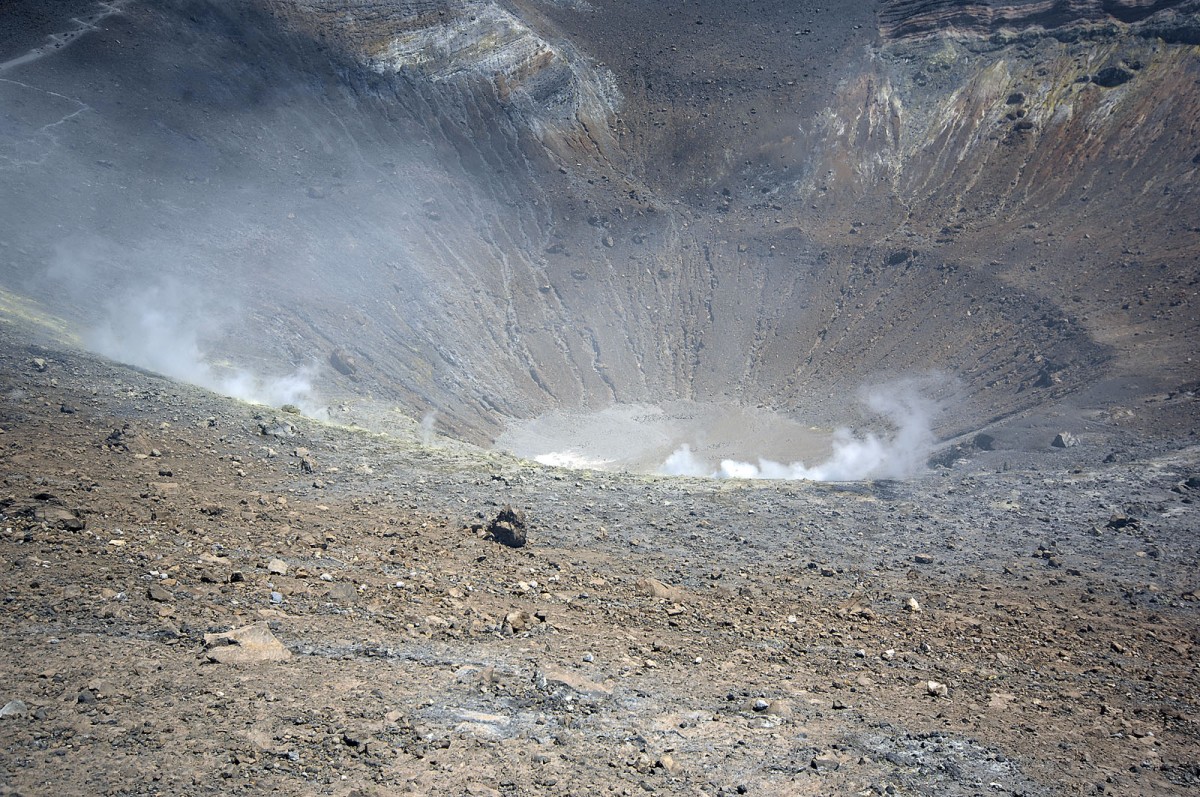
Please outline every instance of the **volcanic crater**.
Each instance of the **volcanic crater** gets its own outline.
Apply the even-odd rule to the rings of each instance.
[[[636,0],[10,1],[0,8],[0,423],[4,667],[0,671],[2,793],[346,793],[1190,794],[1200,777],[1197,707],[1197,296],[1200,280],[1200,2],[1177,0],[655,3]],[[520,517],[521,546],[495,538],[496,517]]]

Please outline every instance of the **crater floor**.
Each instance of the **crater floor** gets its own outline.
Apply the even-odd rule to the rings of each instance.
[[[806,460],[812,464],[827,460],[831,453],[831,431],[801,424],[786,416],[734,406],[676,402],[663,406],[621,405],[593,414],[558,412],[513,425],[496,440],[496,448],[523,458],[561,467],[644,473],[670,473],[667,461],[684,447],[695,457],[697,469],[716,473],[721,460],[756,460],[760,458],[789,462]]]

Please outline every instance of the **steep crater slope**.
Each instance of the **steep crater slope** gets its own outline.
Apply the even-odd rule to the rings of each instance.
[[[9,294],[30,297],[106,353],[177,376],[213,379],[225,362],[293,386],[310,383],[339,419],[380,422],[384,406],[416,419],[434,410],[440,432],[488,443],[512,420],[549,412],[697,400],[767,408],[816,425],[844,421],[847,399],[863,384],[934,370],[953,376],[940,390],[958,395],[940,430],[946,436],[1091,389],[1082,399],[1103,404],[1195,381],[1186,342],[1195,325],[1197,63],[1194,3],[1077,3],[1048,21],[1039,4],[855,3],[833,10],[811,3],[699,3],[683,8],[633,2],[200,2],[65,4],[58,20],[31,2],[7,6],[5,29],[81,31],[30,57],[30,36],[6,38],[0,58],[2,281]]]

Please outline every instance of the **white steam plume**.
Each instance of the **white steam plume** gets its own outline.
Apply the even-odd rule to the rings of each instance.
[[[244,368],[217,368],[206,361],[200,342],[202,335],[214,333],[222,314],[200,304],[194,293],[177,286],[163,284],[124,296],[109,303],[105,317],[86,337],[88,345],[105,356],[245,401],[273,406],[292,404],[310,417],[324,417],[328,411],[319,403],[312,385],[313,367],[300,368],[285,376],[264,377]]]
[[[761,458],[755,463],[725,459],[715,469],[699,460],[685,443],[660,466],[659,472],[668,475],[753,479],[803,479],[817,481],[852,481],[870,479],[902,479],[911,477],[922,470],[935,442],[931,424],[939,408],[938,403],[921,392],[932,380],[908,380],[874,389],[865,393],[863,401],[871,411],[886,418],[893,427],[892,434],[883,436],[873,433],[859,435],[846,428],[838,428],[833,435],[833,454],[824,462],[810,467],[800,462],[785,464]]]
[[[431,410],[424,415],[419,425],[420,431],[421,443],[426,447],[432,447],[436,438],[435,424],[437,415],[436,410]]]

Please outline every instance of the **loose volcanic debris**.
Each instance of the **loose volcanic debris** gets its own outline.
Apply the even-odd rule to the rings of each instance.
[[[698,791],[710,793],[1115,793],[1192,794],[1197,784],[1197,541],[1192,531],[1195,455],[1121,438],[1128,462],[1103,464],[1115,441],[1088,442],[1055,454],[1042,433],[1030,434],[1030,451],[984,451],[917,481],[880,484],[752,484],[573,473],[480,453],[440,454],[396,440],[294,418],[295,441],[320,459],[325,488],[262,444],[254,408],[73,353],[39,351],[49,370],[22,368],[30,353],[0,342],[0,564],[4,618],[0,625],[0,696],[5,786],[29,794],[51,781],[69,793],[101,793],[148,781],[173,792],[322,793],[492,793],[568,794]],[[538,517],[538,545],[496,545],[482,524],[468,529],[469,506],[502,506],[489,522],[507,536]],[[127,422],[159,456],[104,442]],[[87,524],[71,529],[36,507],[68,507]],[[1048,469],[1045,458],[1075,457],[1065,469]],[[171,488],[152,488],[167,470]]]

